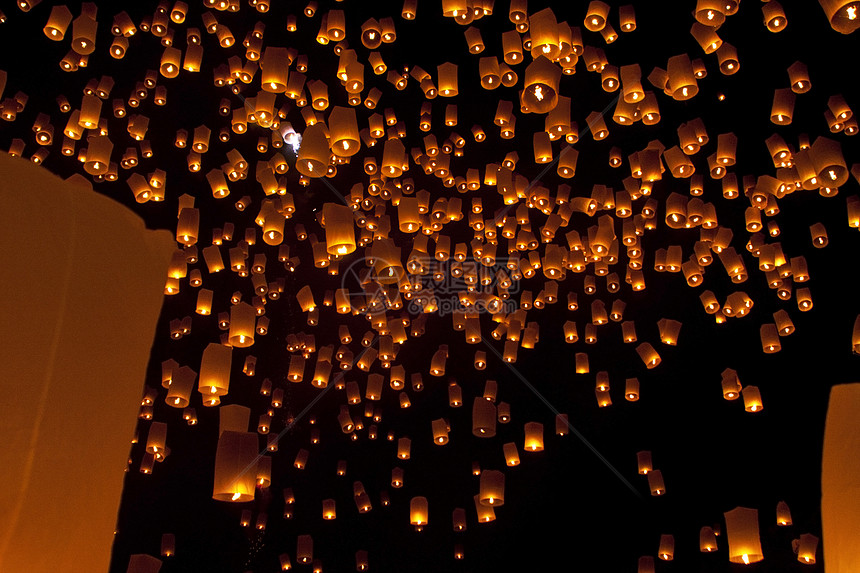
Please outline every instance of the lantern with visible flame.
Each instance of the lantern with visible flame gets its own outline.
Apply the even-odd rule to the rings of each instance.
[[[726,534],[728,539],[729,555],[730,562],[748,564],[761,561],[763,557],[759,535],[758,514],[756,509],[738,507],[724,514],[726,525]]]

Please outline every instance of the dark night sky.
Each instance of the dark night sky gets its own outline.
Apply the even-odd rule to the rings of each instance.
[[[248,349],[235,349],[230,391],[221,403],[250,406],[252,425],[270,404],[258,391],[264,377],[285,391],[285,407],[275,410],[271,432],[286,430],[272,459],[272,485],[247,504],[211,500],[219,415],[191,393],[200,424],[189,427],[164,400],[160,364],[169,358],[198,371],[202,349],[220,337],[215,315],[228,309],[233,291],[251,300],[251,281],[228,271],[211,276],[200,261],[205,287],[215,291],[212,317],[194,314],[197,290],[182,279],[180,294],[166,297],[145,383],[158,390],[153,420],[167,422],[170,456],[148,476],[139,472],[150,421],[138,422],[139,442],[131,448],[111,571],[124,572],[131,553],[159,554],[162,533],[175,533],[177,554],[165,559],[162,572],[276,572],[280,553],[295,555],[297,535],[310,534],[325,571],[353,571],[356,550],[368,550],[371,571],[524,571],[543,566],[635,572],[639,556],[656,554],[661,533],[676,536],[675,563],[657,562],[657,570],[730,571],[724,536],[715,555],[698,552],[699,529],[723,523],[722,513],[738,506],[758,508],[764,557],[751,571],[823,570],[821,547],[817,566],[800,565],[790,544],[801,533],[820,535],[820,458],[829,387],[856,381],[857,359],[851,352],[851,328],[860,309],[855,286],[860,237],[847,223],[846,198],[859,193],[853,176],[833,198],[801,190],[779,199],[779,240],[787,257],[806,257],[814,309],[800,313],[795,299],[780,301],[745,246],[750,236],[742,223],[748,199],[723,199],[720,182],[709,177],[706,157],[715,151],[718,133],[738,135],[736,177],[776,174],[763,140],[777,132],[796,150],[801,134],[838,140],[848,167],[857,161],[858,142],[844,133],[830,134],[824,116],[829,96],[839,93],[857,111],[856,35],[843,36],[831,29],[818,2],[784,2],[789,27],[774,35],[762,24],[761,2],[745,0],[717,33],[738,49],[741,71],[729,77],[720,73],[715,55],[705,55],[689,33],[695,2],[634,2],[638,29],[607,46],[599,34],[581,30],[584,44],[602,48],[612,65],[641,64],[643,88],[656,91],[662,120],[656,125],[618,126],[607,113],[608,139],[596,142],[585,132],[586,116],[611,105],[616,95],[601,90],[600,78],[578,62],[576,75],[561,77],[560,93],[569,97],[581,134],[577,175],[565,181],[552,169],[538,180],[554,194],[561,183],[572,185],[571,197],[589,196],[595,184],[621,190],[630,172],[627,157],[657,138],[668,147],[678,143],[677,125],[701,117],[711,140],[692,160],[704,180],[704,200],[715,204],[720,225],[731,229],[750,277],[734,286],[718,260],[706,269],[704,287],[689,288],[680,274],[658,273],[653,268],[655,250],[681,244],[686,261],[700,230],[667,228],[663,201],[672,191],[688,196],[689,183],[665,173],[650,195],[658,201],[657,228],[643,236],[645,291],[608,293],[600,276],[595,296],[582,292],[586,273],[569,272],[559,284],[560,303],[527,313],[541,327],[536,349],[520,349],[513,369],[496,358],[503,345],[487,336],[494,326],[487,314],[480,317],[485,343],[469,346],[444,312],[428,316],[425,335],[404,342],[394,362],[423,375],[424,390],[407,389],[413,407],[399,409],[397,392],[384,386],[377,440],[369,440],[364,401],[349,410],[366,425],[351,442],[335,421],[346,394],[331,384],[305,416],[299,416],[321,392],[309,384],[316,356],[310,356],[302,384],[286,382],[288,334],[313,333],[318,348],[337,342],[337,325],[348,324],[356,356],[370,323],[362,315],[346,317],[322,306],[319,326],[309,326],[294,294],[309,284],[319,304],[326,290],[352,286],[347,269],[364,267],[362,247],[341,261],[337,277],[313,266],[310,243],[295,239],[299,223],[325,241],[315,211],[366,180],[360,157],[382,157],[382,143],[361,152],[333,178],[300,186],[291,149],[286,184],[298,210],[286,223],[284,241],[302,264],[292,273],[277,261],[277,249],[258,241],[249,251],[268,255],[267,280],[284,279],[284,294],[266,305],[271,330]],[[147,98],[135,112],[149,115],[153,159],[143,159],[137,172],[167,171],[166,201],[136,204],[125,181],[132,172],[120,168],[119,182],[94,182],[95,189],[131,207],[152,228],[174,229],[178,196],[192,194],[201,213],[199,250],[211,243],[211,229],[235,223],[234,247],[258,213],[264,194],[254,179],[254,164],[281,152],[258,153],[253,145],[269,131],[250,124],[248,134],[219,143],[216,133],[230,121],[216,113],[222,97],[235,109],[260,89],[257,78],[236,94],[213,85],[212,68],[246,52],[240,42],[259,20],[266,23],[264,45],[293,47],[309,58],[308,78],[327,82],[332,105],[348,105],[335,74],[338,56],[314,40],[323,12],[344,9],[349,46],[365,62],[369,51],[360,44],[360,26],[368,17],[393,17],[398,40],[379,49],[390,70],[419,65],[435,77],[438,63],[459,64],[459,97],[432,99],[433,132],[441,144],[452,131],[442,123],[446,104],[457,103],[464,155],[450,159],[455,176],[519,152],[516,172],[534,182],[543,169],[532,160],[531,134],[544,128],[543,116],[517,112],[516,139],[502,140],[492,121],[498,100],[517,101],[526,64],[517,65],[518,86],[488,92],[479,88],[478,57],[501,54],[501,33],[511,29],[507,0],[496,1],[493,14],[475,21],[487,47],[479,56],[468,54],[462,26],[443,16],[438,2],[420,1],[415,22],[400,18],[401,2],[321,1],[314,18],[303,16],[304,3],[276,0],[265,15],[243,2],[238,13],[212,12],[233,32],[238,44],[226,50],[204,32],[203,72],[165,80],[169,103],[161,108]],[[53,43],[41,33],[53,3],[46,0],[25,14],[8,1],[0,4],[8,20],[0,26],[0,68],[9,72],[3,99],[24,91],[30,98],[14,122],[0,121],[0,149],[9,149],[14,138],[24,139],[26,158],[38,149],[31,126],[40,112],[49,115],[57,133],[44,167],[63,176],[82,171],[80,163],[59,153],[66,118],[54,99],[64,93],[75,108],[88,80],[111,74],[116,84],[104,107],[116,160],[134,143],[125,133],[126,120],[110,116],[110,98],[126,98],[148,69],[157,69],[162,49],[154,35],[138,31],[123,61],[109,57],[110,21],[123,7],[137,24],[156,9],[157,2],[99,2],[97,48],[84,69],[68,74],[56,65],[69,49],[69,41]],[[695,99],[680,103],[654,89],[645,77],[682,52],[703,60],[708,72]],[[658,368],[647,370],[615,321],[597,328],[597,344],[582,341],[592,299],[627,302],[624,319],[635,321],[639,342],[649,341],[663,358]],[[383,91],[379,109],[392,108],[406,124],[405,149],[423,145],[417,123],[424,95],[414,79],[401,92],[367,67],[364,85]],[[471,404],[489,379],[498,381],[498,400],[511,404],[512,419],[488,440],[471,434]],[[780,128],[769,121],[773,89],[788,87],[787,67],[799,60],[808,66],[813,89],[797,97],[793,123]],[[505,501],[492,523],[477,524],[473,497],[479,490],[472,464],[506,473]],[[247,180],[230,184],[231,196],[214,200],[204,176],[235,146],[251,164]],[[414,185],[436,197],[482,198],[485,218],[504,205],[491,186],[461,195],[410,161]],[[756,303],[748,316],[717,325],[698,300],[702,290],[711,289],[722,304],[731,292],[745,291]],[[186,151],[173,147],[174,132],[204,124],[212,128],[212,143],[199,174],[186,169]],[[765,410],[752,414],[721,396],[720,372],[735,368],[742,384],[760,387]],[[758,330],[780,308],[788,312],[797,329],[774,355],[763,354]],[[636,452],[649,449],[666,482],[667,495],[654,498],[636,467]],[[558,20],[582,27],[587,2],[554,3],[534,0],[529,14],[551,5]],[[546,448],[537,454],[522,451],[523,424],[543,422]],[[409,523],[409,500],[415,495],[429,498],[429,525],[419,533]],[[656,322],[665,317],[683,322],[678,347],[661,345]],[[186,28],[201,25],[202,1],[192,1],[186,23],[174,26],[177,47],[184,50]],[[608,371],[613,406],[599,409],[594,394],[595,372]],[[430,359],[441,343],[450,346],[445,377],[429,376]],[[584,235],[595,220],[576,212],[553,241],[567,247],[563,234],[574,228]],[[450,443],[434,446],[429,422],[444,417],[451,423]],[[353,482],[361,480],[374,506],[360,515],[352,500]],[[555,436],[554,410],[565,413],[587,444],[574,435]],[[443,228],[455,244],[473,239],[466,218]],[[774,510],[779,500],[788,502],[795,522],[791,528],[775,527]],[[191,315],[192,331],[180,340],[170,340],[169,321]],[[240,513],[268,514],[265,531],[239,527]],[[813,249],[808,226],[821,221],[827,229],[830,245]],[[545,280],[540,274],[511,288],[513,301],[526,289],[538,294]],[[505,468],[502,444],[517,442],[522,465]],[[624,380],[635,376],[642,385],[638,403],[624,400]],[[396,460],[396,437],[412,438],[412,460]],[[464,407],[448,407],[447,382],[463,387]],[[451,512],[465,507],[469,524],[465,532],[452,532]],[[283,488],[292,488],[296,498],[293,519],[284,519]],[[574,353],[589,353],[590,374],[574,374]],[[565,344],[562,323],[576,320],[581,340]],[[336,499],[337,520],[321,520],[321,501]],[[475,350],[486,350],[490,365],[482,372],[471,366]],[[390,235],[407,255],[413,236],[394,230]],[[611,147],[621,148],[624,164],[615,170],[606,161]],[[257,373],[251,378],[241,372],[246,355],[257,356]],[[293,102],[285,120],[303,130],[301,111]],[[306,470],[292,467],[299,448],[311,450]],[[391,488],[392,467],[405,469],[405,487]],[[568,291],[578,292],[580,309],[571,313],[564,304]],[[476,144],[469,131],[475,123],[485,128],[488,141]],[[367,374],[355,369],[337,376],[365,385]],[[627,259],[623,246],[613,270],[623,278]],[[542,226],[547,216],[529,209],[533,231]],[[297,14],[298,32],[286,32],[287,14]],[[245,194],[253,203],[242,213],[233,204]],[[609,21],[618,29],[618,5],[613,2]],[[359,128],[367,125],[368,110],[359,106]],[[338,460],[347,461],[347,475],[335,475]],[[454,545],[462,545],[466,559],[454,561]],[[396,228],[396,207],[386,210]],[[371,372],[388,374],[377,361]],[[80,2],[67,3],[77,17]],[[637,214],[646,199],[632,203]],[[310,444],[314,428],[321,443]],[[504,240],[496,252],[503,262]]]

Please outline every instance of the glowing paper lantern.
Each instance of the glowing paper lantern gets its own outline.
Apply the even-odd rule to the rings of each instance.
[[[755,413],[763,410],[763,406],[759,389],[755,386],[750,385],[743,388],[742,393],[744,401],[744,406],[746,411]]]
[[[313,178],[323,177],[329,164],[330,149],[326,132],[325,125],[320,122],[308,126],[302,136],[302,140],[298,155],[296,162],[296,169],[303,175]]]
[[[833,29],[843,34],[849,34],[857,30],[860,25],[860,7],[855,0],[818,0]]]
[[[541,55],[526,67],[525,78],[525,87],[523,93],[523,101],[532,113],[546,113],[556,107],[558,100],[559,81],[561,76],[561,68],[542,55]]]
[[[816,560],[816,552],[819,540],[817,536],[807,533],[801,535],[798,540],[793,541],[793,548],[796,544],[795,550],[797,554],[797,560],[804,564],[815,564]]]
[[[536,422],[529,422],[524,425],[525,436],[524,449],[531,452],[536,452],[544,450],[543,435],[543,424]]]
[[[505,476],[501,471],[493,470],[485,470],[481,472],[480,481],[480,489],[479,498],[481,504],[494,507],[504,505],[504,488]]]
[[[860,534],[860,525],[855,518],[860,508],[860,499],[854,494],[858,487],[858,458],[856,454],[860,449],[857,412],[860,407],[860,384],[836,385],[831,390],[826,420],[822,464],[821,502],[822,532],[824,543],[825,567],[828,572],[847,573],[860,567],[860,557],[856,550],[856,540]]]
[[[756,509],[739,507],[724,513],[726,525],[726,535],[728,540],[729,562],[738,563],[748,564],[761,561],[763,557],[759,534],[758,513]]]
[[[323,218],[326,234],[326,249],[329,254],[341,256],[346,255],[354,251],[356,247],[354,227],[354,219],[352,210],[347,206],[334,203],[325,203],[323,207]]]
[[[717,550],[717,542],[715,533],[711,527],[706,526],[701,528],[699,539],[700,552],[712,552]]]
[[[419,532],[428,522],[428,518],[429,514],[428,509],[428,501],[426,497],[420,496],[415,496],[410,501],[410,522]]]
[[[254,342],[254,337],[256,318],[256,312],[252,306],[244,302],[240,302],[231,307],[230,312],[229,335],[229,342],[231,346],[242,348],[252,346]]]
[[[675,543],[673,535],[667,534],[663,534],[660,538],[658,549],[658,556],[661,560],[670,561],[674,559],[674,549]]]
[[[213,499],[220,501],[244,502],[253,500],[255,494],[258,438],[256,433],[224,431],[219,438],[216,454]]]
[[[792,525],[792,520],[790,510],[788,506],[785,501],[781,501],[777,503],[776,512],[776,524],[779,526],[787,526]]]

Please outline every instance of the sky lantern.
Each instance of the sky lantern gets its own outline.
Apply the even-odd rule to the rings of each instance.
[[[416,531],[421,531],[428,523],[428,501],[426,497],[420,496],[415,496],[410,501],[410,523],[415,527]]]
[[[735,563],[749,564],[763,560],[759,532],[758,513],[756,509],[738,507],[730,511],[724,513],[728,543],[729,561]]]

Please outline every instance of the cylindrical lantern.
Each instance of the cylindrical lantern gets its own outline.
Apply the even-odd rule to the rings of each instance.
[[[296,557],[298,562],[305,564],[311,563],[313,556],[313,540],[311,536],[306,534],[297,536],[297,542]]]
[[[228,339],[231,346],[242,348],[252,346],[254,342],[254,335],[256,323],[256,313],[255,308],[244,302],[240,302],[231,307]]]
[[[500,506],[504,505],[504,489],[505,477],[503,472],[496,470],[485,470],[481,472],[480,481],[480,490],[479,497],[481,505],[496,506]]]
[[[303,175],[314,178],[324,177],[329,164],[330,150],[325,126],[321,121],[307,127],[302,135],[302,140],[296,163],[296,169]]]
[[[213,499],[221,501],[245,502],[254,500],[258,446],[257,433],[225,431],[220,435],[216,452]]]
[[[660,470],[653,470],[647,474],[649,487],[652,496],[660,496],[665,494],[666,490],[662,474]]]
[[[527,422],[524,427],[525,436],[524,445],[524,449],[531,452],[536,452],[544,450],[543,431],[543,424],[536,422]]]
[[[661,535],[658,550],[658,556],[661,560],[670,561],[674,559],[674,546],[675,544],[673,535],[667,534]]]
[[[434,444],[443,445],[447,443],[449,439],[448,434],[448,424],[445,419],[439,418],[431,422],[431,426]]]
[[[606,24],[609,13],[610,7],[608,4],[598,0],[592,0],[588,6],[584,21],[584,25],[589,31],[598,32],[602,30]]]
[[[326,249],[329,254],[342,256],[352,252],[356,249],[353,211],[347,206],[335,203],[324,203],[322,213],[322,217],[325,225],[326,237]]]
[[[443,97],[453,97],[459,94],[457,75],[458,65],[449,62],[441,64],[437,66],[438,81],[438,94]]]
[[[860,449],[860,418],[856,415],[860,408],[860,384],[834,385],[830,392],[829,403],[826,417],[821,476],[821,508],[822,534],[824,542],[825,570],[829,573],[849,573],[860,569],[860,555],[857,551],[856,539],[860,539],[860,523],[856,518],[860,509],[860,498],[856,494],[860,485],[860,458],[856,454]]]
[[[796,545],[797,560],[802,563],[807,564],[815,564],[816,560],[816,552],[819,540],[817,536],[808,533],[800,535],[799,539],[798,539],[793,542],[793,547],[795,543]]]
[[[503,453],[505,457],[506,465],[511,467],[519,465],[520,460],[517,448],[515,443],[510,442],[503,445]]]
[[[717,550],[717,544],[715,532],[712,528],[708,526],[701,527],[699,538],[699,547],[701,552],[712,552]]]
[[[640,344],[636,347],[636,350],[648,370],[654,368],[661,363],[661,358],[659,355],[650,343],[645,342]]]
[[[754,413],[763,410],[763,406],[760,392],[758,387],[750,385],[743,388],[742,393],[741,391],[743,397],[745,410]]]
[[[410,501],[410,523],[419,530],[428,523],[429,516],[428,509],[428,501],[426,497],[420,496],[415,496]]]
[[[726,525],[726,535],[728,539],[729,555],[730,562],[748,564],[761,561],[763,557],[759,535],[758,514],[757,509],[738,507],[730,511],[724,513]]]
[[[356,118],[356,111],[352,108],[347,108],[339,106],[333,107],[328,120],[330,132],[330,139],[331,149],[334,154],[340,157],[350,157],[356,154],[360,149],[360,142],[359,131]]]
[[[495,405],[490,401],[482,397],[475,397],[473,402],[472,415],[472,432],[476,437],[489,438],[496,435],[496,429],[497,415]]]
[[[532,113],[546,113],[556,107],[558,100],[559,81],[561,76],[561,68],[545,57],[541,55],[526,67],[525,78],[525,87],[522,95],[523,101]]]
[[[790,510],[788,506],[785,501],[781,501],[777,503],[776,512],[776,524],[779,526],[788,526],[792,525],[792,520]]]
[[[860,28],[860,16],[858,6],[854,0],[818,0],[833,29],[843,34],[849,34]]]

